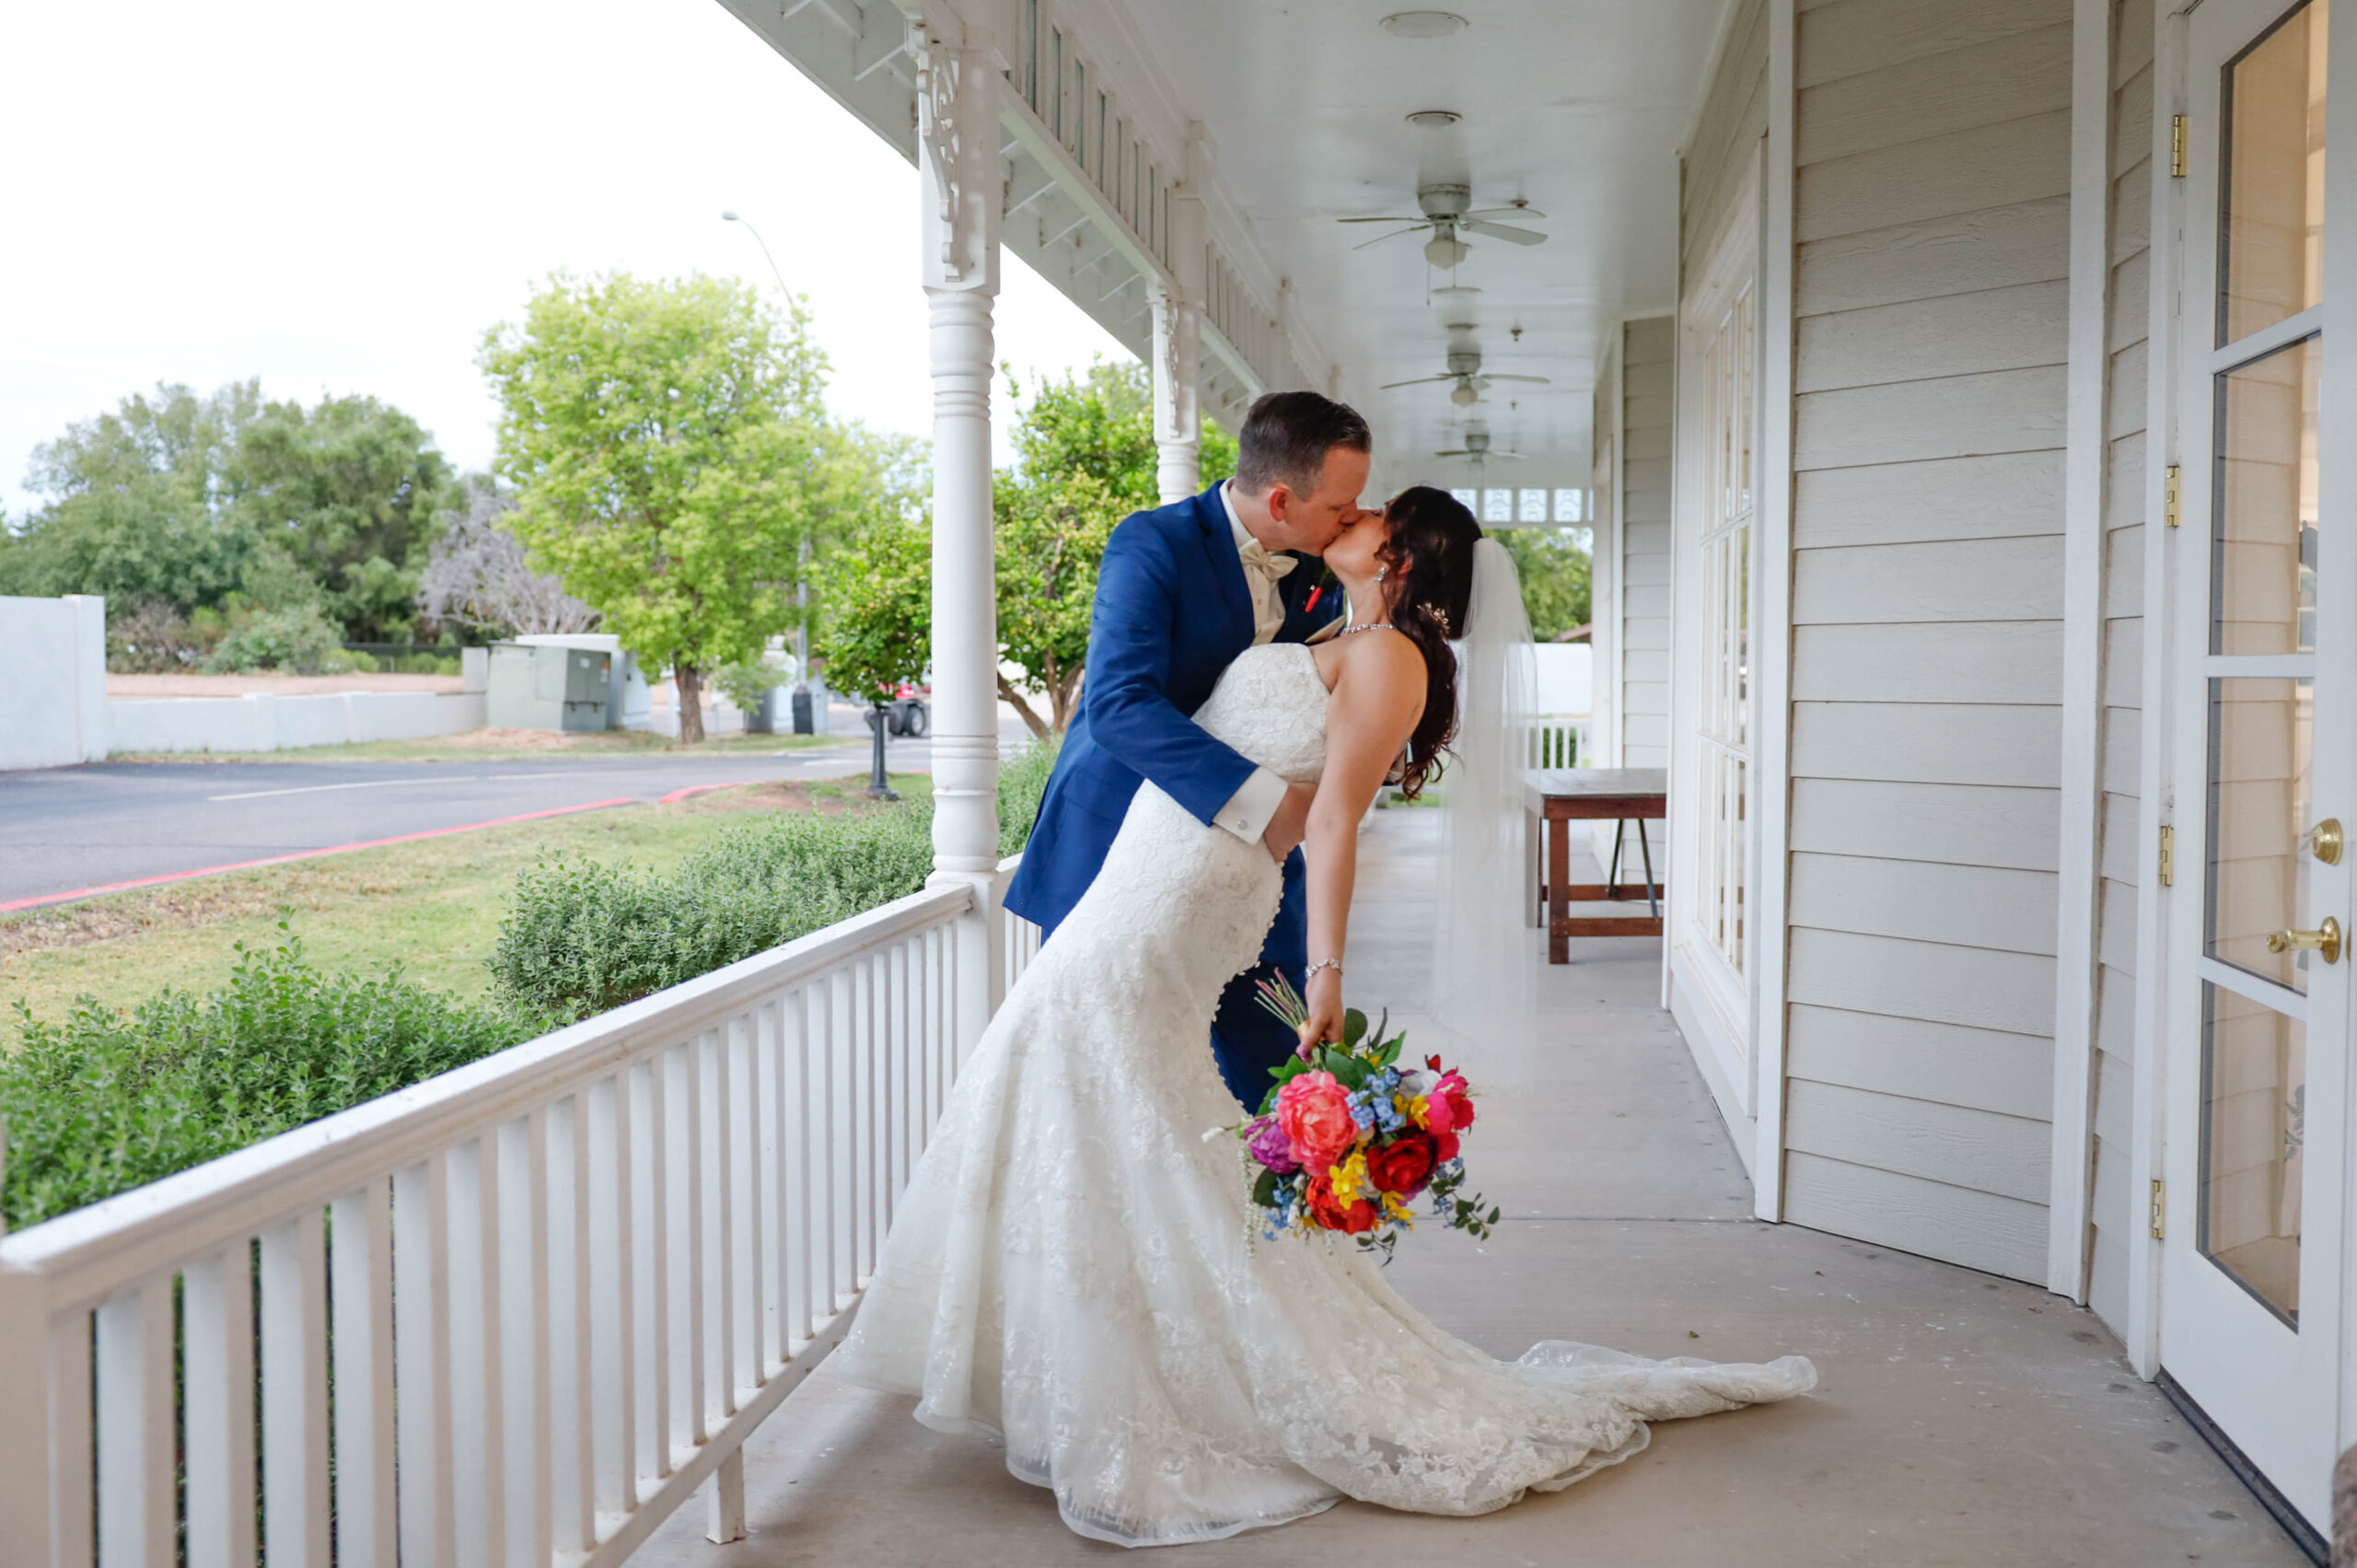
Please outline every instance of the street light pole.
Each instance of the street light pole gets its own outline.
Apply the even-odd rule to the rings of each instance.
[[[797,619],[795,630],[796,682],[811,707],[809,734],[818,730],[816,705],[821,697],[810,681],[807,629],[807,583],[809,557],[809,542],[807,535],[798,542],[796,592]],[[791,301],[792,296],[766,243],[755,226],[733,209],[724,209],[720,215],[723,220],[741,225],[755,239],[772,271],[780,292]],[[788,717],[789,730],[805,734]]]

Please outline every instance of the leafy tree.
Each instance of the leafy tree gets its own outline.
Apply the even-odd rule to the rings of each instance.
[[[998,675],[998,693],[1017,711],[1036,738],[1066,728],[1085,667],[1098,564],[1114,527],[1128,509],[1096,475],[1077,468],[1032,477],[1001,474],[994,490],[997,622],[1003,657],[1021,668],[1032,688],[1046,694],[1051,711],[1044,718],[1003,671]]]
[[[1513,556],[1519,575],[1525,609],[1537,641],[1548,641],[1588,624],[1591,617],[1591,563],[1589,552],[1578,543],[1578,530],[1560,528],[1501,528],[1491,531]]]
[[[828,686],[874,703],[888,700],[900,686],[922,680],[929,661],[930,528],[923,517],[877,519],[850,541],[827,552],[819,574],[826,612],[814,655],[826,659]]]
[[[240,430],[222,480],[232,512],[245,520],[255,538],[279,546],[323,589],[327,612],[350,641],[400,641],[410,637],[420,566],[454,484],[450,467],[416,420],[370,396],[328,397],[308,412],[299,402],[269,402]]]
[[[228,514],[222,482],[242,432],[262,411],[258,383],[248,380],[203,398],[182,384],[159,384],[152,396],[133,394],[112,412],[69,426],[64,435],[34,449],[27,488],[47,498],[0,552],[0,592],[41,597],[73,593],[102,594],[116,604],[164,604],[180,614],[218,601],[239,587],[257,540],[248,524]]]
[[[1010,389],[1020,408],[1014,437],[1017,473],[1037,478],[1082,471],[1100,482],[1121,506],[1121,515],[1157,505],[1157,456],[1154,435],[1150,372],[1135,361],[1114,363],[1098,359],[1084,373],[1036,383],[1026,404],[1023,386],[1009,374]],[[1203,487],[1234,474],[1237,441],[1206,418],[1201,431],[1201,475]]]
[[[704,672],[751,655],[795,619],[787,575],[812,520],[811,498],[800,479],[819,468],[824,358],[807,336],[807,313],[796,303],[782,317],[748,286],[702,276],[650,283],[620,273],[582,283],[559,273],[530,297],[521,326],[497,326],[485,334],[480,362],[501,401],[498,469],[519,491],[510,527],[539,570],[556,574],[646,666],[669,665],[679,684],[682,739],[702,740],[701,696]]]

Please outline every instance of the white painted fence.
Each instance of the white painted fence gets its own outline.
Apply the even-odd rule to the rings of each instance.
[[[648,998],[175,1177],[0,1239],[0,1560],[64,1568],[250,1568],[261,1547],[272,1567],[618,1563],[707,1479],[714,1539],[742,1533],[741,1442],[846,1331],[902,1190],[963,1055],[1030,948],[975,883],[958,880],[911,897]]]
[[[1585,765],[1588,753],[1588,720],[1586,716],[1544,715],[1528,720],[1527,767],[1557,769]]]
[[[241,697],[119,699],[104,703],[108,754],[272,751],[364,741],[427,738],[481,729],[486,722],[486,698],[482,693],[390,692],[358,691],[308,694],[251,693]]]

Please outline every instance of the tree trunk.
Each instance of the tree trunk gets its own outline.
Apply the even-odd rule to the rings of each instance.
[[[1085,675],[1085,664],[1066,670],[1055,684],[1053,694],[1055,728],[1060,732],[1067,728],[1072,715],[1076,709],[1079,690]]]
[[[1043,738],[1049,733],[1050,726],[1037,714],[1024,696],[1002,673],[996,677],[999,696],[1015,708],[1031,732],[1035,739]]]
[[[680,663],[675,665],[676,691],[679,703],[679,740],[684,744],[701,744],[705,738],[702,710],[702,671],[695,666]]]

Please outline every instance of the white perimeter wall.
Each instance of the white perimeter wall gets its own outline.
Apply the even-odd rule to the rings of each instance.
[[[103,758],[106,750],[104,728],[104,599],[94,595],[58,598],[0,597],[0,770],[64,766]]]
[[[484,726],[486,699],[482,693],[353,692],[309,695],[252,694],[239,698],[126,700],[104,703],[106,754],[271,751],[353,742],[424,738],[467,732]]]

